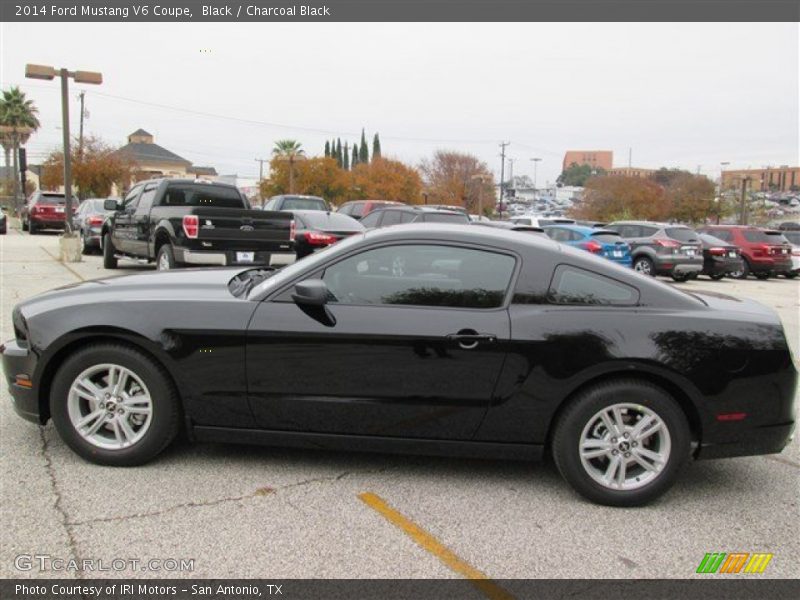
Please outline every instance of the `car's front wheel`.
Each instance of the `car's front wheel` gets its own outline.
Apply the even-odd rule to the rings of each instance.
[[[687,419],[676,401],[656,385],[634,380],[616,380],[592,386],[573,399],[558,420],[552,439],[553,458],[561,474],[577,492],[596,503],[613,506],[639,506],[658,498],[672,486],[680,468],[689,457],[690,437]]]
[[[117,269],[118,263],[116,256],[110,233],[105,233],[102,238],[102,243],[103,265],[105,269]]]
[[[98,344],[82,349],[67,359],[56,374],[51,388],[50,409],[55,426],[65,443],[84,459],[100,464],[116,466],[133,466],[143,464],[156,456],[170,444],[177,434],[179,425],[179,407],[175,389],[164,370],[150,358],[136,349],[124,345]]]
[[[171,245],[165,242],[159,249],[156,261],[157,270],[163,271],[175,269],[181,265],[175,259],[173,248]]]

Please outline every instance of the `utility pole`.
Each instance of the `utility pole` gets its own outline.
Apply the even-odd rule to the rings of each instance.
[[[517,159],[509,157],[508,159],[509,165],[509,174],[508,179],[510,183],[510,187],[513,191],[515,189],[514,182],[514,177],[513,173],[514,165]]]
[[[510,142],[502,142],[498,145],[501,147],[501,170],[499,188],[499,200],[501,208],[500,212],[500,216],[502,219],[502,208],[504,201],[504,190],[505,182],[504,184],[505,162],[505,152],[506,146],[510,145]]]
[[[533,181],[534,187],[534,196],[536,196],[537,182],[537,171],[538,163],[543,159],[539,158],[533,158],[529,159],[534,163],[534,177]]]
[[[265,162],[269,162],[268,159],[256,158],[255,161],[259,163],[259,197],[263,208],[264,201],[263,194],[261,190],[261,183],[263,180],[263,166]]]
[[[747,225],[747,207],[746,198],[747,184],[750,179],[749,175],[741,178],[741,190],[740,213],[740,225]]]
[[[632,168],[632,147],[629,147],[629,154],[628,167],[629,169]]]

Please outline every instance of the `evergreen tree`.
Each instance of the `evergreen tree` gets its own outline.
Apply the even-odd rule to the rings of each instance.
[[[344,170],[349,170],[350,168],[349,151],[349,145],[346,141],[344,148],[343,166]]]
[[[357,142],[353,143],[352,153],[351,168],[354,168],[360,162],[359,151],[359,147]]]
[[[378,133],[375,133],[373,140],[373,145],[372,156],[373,160],[381,157],[381,146]]]
[[[337,163],[340,168],[343,168],[343,160],[342,147],[340,138],[337,138],[336,149],[336,155]]]
[[[324,153],[325,157],[330,157],[330,145],[329,141],[326,140],[324,149]]]
[[[362,127],[361,141],[359,158],[360,162],[367,163],[369,162],[369,155],[368,148],[365,136],[365,132]]]

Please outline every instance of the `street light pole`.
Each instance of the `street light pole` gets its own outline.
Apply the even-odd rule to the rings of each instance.
[[[26,64],[25,71],[26,78],[52,80],[57,76],[61,78],[62,116],[64,167],[65,209],[65,234],[61,239],[62,260],[66,262],[80,262],[81,258],[80,246],[72,234],[72,177],[69,132],[68,79],[73,78],[76,83],[94,84],[99,85],[103,80],[102,74],[97,72],[81,71],[71,71],[66,68],[61,68],[57,70],[51,66]]]
[[[538,163],[543,159],[539,158],[533,158],[529,159],[534,163],[534,181],[533,179],[534,187],[534,195],[535,197],[537,186],[537,171]]]
[[[68,234],[72,232],[72,175],[71,164],[70,141],[69,118],[68,85],[69,73],[66,68],[60,69],[61,85],[62,117],[62,125],[64,156],[65,207],[65,232]]]

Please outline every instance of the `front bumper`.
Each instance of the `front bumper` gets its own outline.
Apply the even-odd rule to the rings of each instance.
[[[231,266],[240,266],[259,265],[282,266],[294,263],[296,259],[296,252],[271,252],[259,251],[253,252],[253,261],[238,260],[240,252],[232,251],[199,251],[175,248],[175,257],[177,261],[192,265]]]
[[[36,363],[33,353],[21,346],[13,339],[0,346],[2,350],[2,359],[4,375],[12,398],[14,408],[18,415],[27,420],[38,424],[42,422],[39,405],[38,390],[35,379],[31,387],[24,387],[16,383],[17,375],[25,375],[32,379]]]

